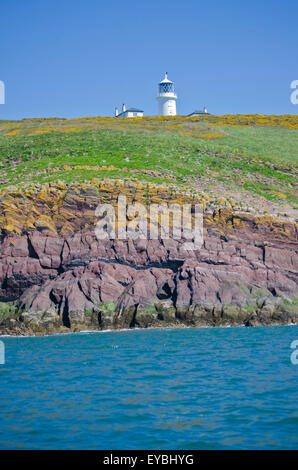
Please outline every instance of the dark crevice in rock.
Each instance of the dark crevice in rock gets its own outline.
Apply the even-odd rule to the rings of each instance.
[[[108,259],[104,258],[95,258],[89,259],[83,258],[81,259],[73,259],[70,263],[62,265],[61,268],[62,272],[83,266],[88,266],[92,262],[103,262],[109,264],[118,264],[124,266],[132,267],[138,271],[146,270],[152,268],[171,269],[175,274],[183,264],[185,260],[169,260],[162,262],[153,262],[142,265],[137,265],[130,263],[124,261],[118,258],[112,258]],[[218,263],[221,264],[226,264],[224,263]]]
[[[178,294],[177,291],[177,282],[176,275],[173,279],[174,287],[172,294],[172,300],[174,308],[177,310],[177,305],[176,307]],[[177,312],[176,313],[177,315]]]
[[[129,328],[134,328],[136,325],[136,317],[139,304],[136,304],[134,309],[133,314],[131,321],[129,325]]]
[[[72,259],[71,262],[65,265],[62,265],[61,268],[64,271],[78,267],[83,266],[88,266],[89,264],[92,260],[88,259]]]
[[[77,284],[80,291],[84,296],[84,297],[92,303],[93,303],[92,299],[83,289],[80,281],[79,280]]]
[[[273,287],[268,287],[268,289],[275,298],[277,295],[276,289]]]
[[[56,305],[59,303],[57,300],[58,299],[54,296],[52,291],[51,290],[49,296],[51,301]],[[61,303],[61,301],[59,302]]]
[[[37,259],[39,259],[39,257],[36,251],[33,246],[29,236],[27,237],[28,249],[28,250],[30,258]]]
[[[8,286],[8,279],[6,275],[2,283],[1,288],[4,290],[6,290]]]
[[[227,266],[228,264],[228,263],[223,261],[207,260],[202,260],[201,262],[202,264],[211,265],[218,266],[216,265],[221,266],[219,265]]]
[[[171,297],[172,293],[171,289],[167,281],[162,287],[162,292],[158,293],[157,294],[157,298],[161,300],[168,299]]]
[[[65,243],[67,243],[65,240],[64,243],[61,249],[59,257],[60,259],[60,264],[57,270],[58,275],[62,274],[64,272],[63,265],[63,251]]]
[[[262,252],[262,262],[265,263],[265,258],[266,254],[265,251],[265,247],[264,245],[260,245],[259,248],[261,248]]]
[[[65,300],[62,315],[62,322],[64,327],[70,328],[71,325],[70,324],[69,314],[68,305],[68,300],[66,296]]]

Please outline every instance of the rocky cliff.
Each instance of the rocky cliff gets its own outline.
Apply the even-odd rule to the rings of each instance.
[[[95,190],[67,191],[56,189],[45,194],[16,196],[11,194],[3,200],[2,236],[0,247],[0,300],[11,305],[12,313],[0,316],[0,334],[44,334],[71,330],[163,326],[181,326],[286,324],[298,322],[297,287],[298,258],[297,251],[297,226],[292,222],[281,221],[268,216],[255,217],[248,213],[234,213],[231,208],[211,209],[205,206],[204,223],[204,243],[200,251],[186,252],[181,241],[170,240],[97,240],[94,231],[94,209],[99,202],[106,201],[106,195]]]

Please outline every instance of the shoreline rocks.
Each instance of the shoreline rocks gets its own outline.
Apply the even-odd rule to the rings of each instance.
[[[214,234],[205,240],[202,249],[183,256],[179,242],[158,240],[154,241],[141,240],[132,242],[108,241],[96,247],[91,233],[74,237],[73,243],[69,240],[56,240],[34,234],[30,241],[34,250],[27,249],[24,238],[15,240],[9,253],[6,243],[0,275],[2,300],[15,300],[14,318],[0,318],[0,334],[31,334],[47,334],[55,332],[123,328],[165,326],[201,326],[279,324],[298,323],[297,292],[297,252],[288,244],[277,246],[230,239],[222,239]],[[100,260],[93,260],[94,254],[100,254]]]

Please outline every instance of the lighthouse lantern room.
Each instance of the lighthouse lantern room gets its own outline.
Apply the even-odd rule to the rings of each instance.
[[[158,102],[158,114],[164,116],[176,116],[176,104],[177,96],[174,91],[174,83],[167,78],[167,73],[165,73],[164,79],[159,83],[158,88],[158,94],[157,98]]]

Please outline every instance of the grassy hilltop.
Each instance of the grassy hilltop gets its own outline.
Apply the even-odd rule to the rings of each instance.
[[[298,115],[272,116],[249,115],[217,116],[208,115],[197,117],[150,117],[127,119],[120,119],[99,117],[75,119],[44,118],[15,121],[0,121],[0,198],[11,192],[42,188],[45,183],[59,184],[61,188],[65,185],[96,184],[112,180],[115,186],[124,182],[134,182],[139,191],[144,193],[150,188],[167,186],[173,192],[184,193],[203,199],[210,207],[229,206],[236,210],[246,210],[258,213],[275,213],[281,216],[294,217],[297,207]]]

